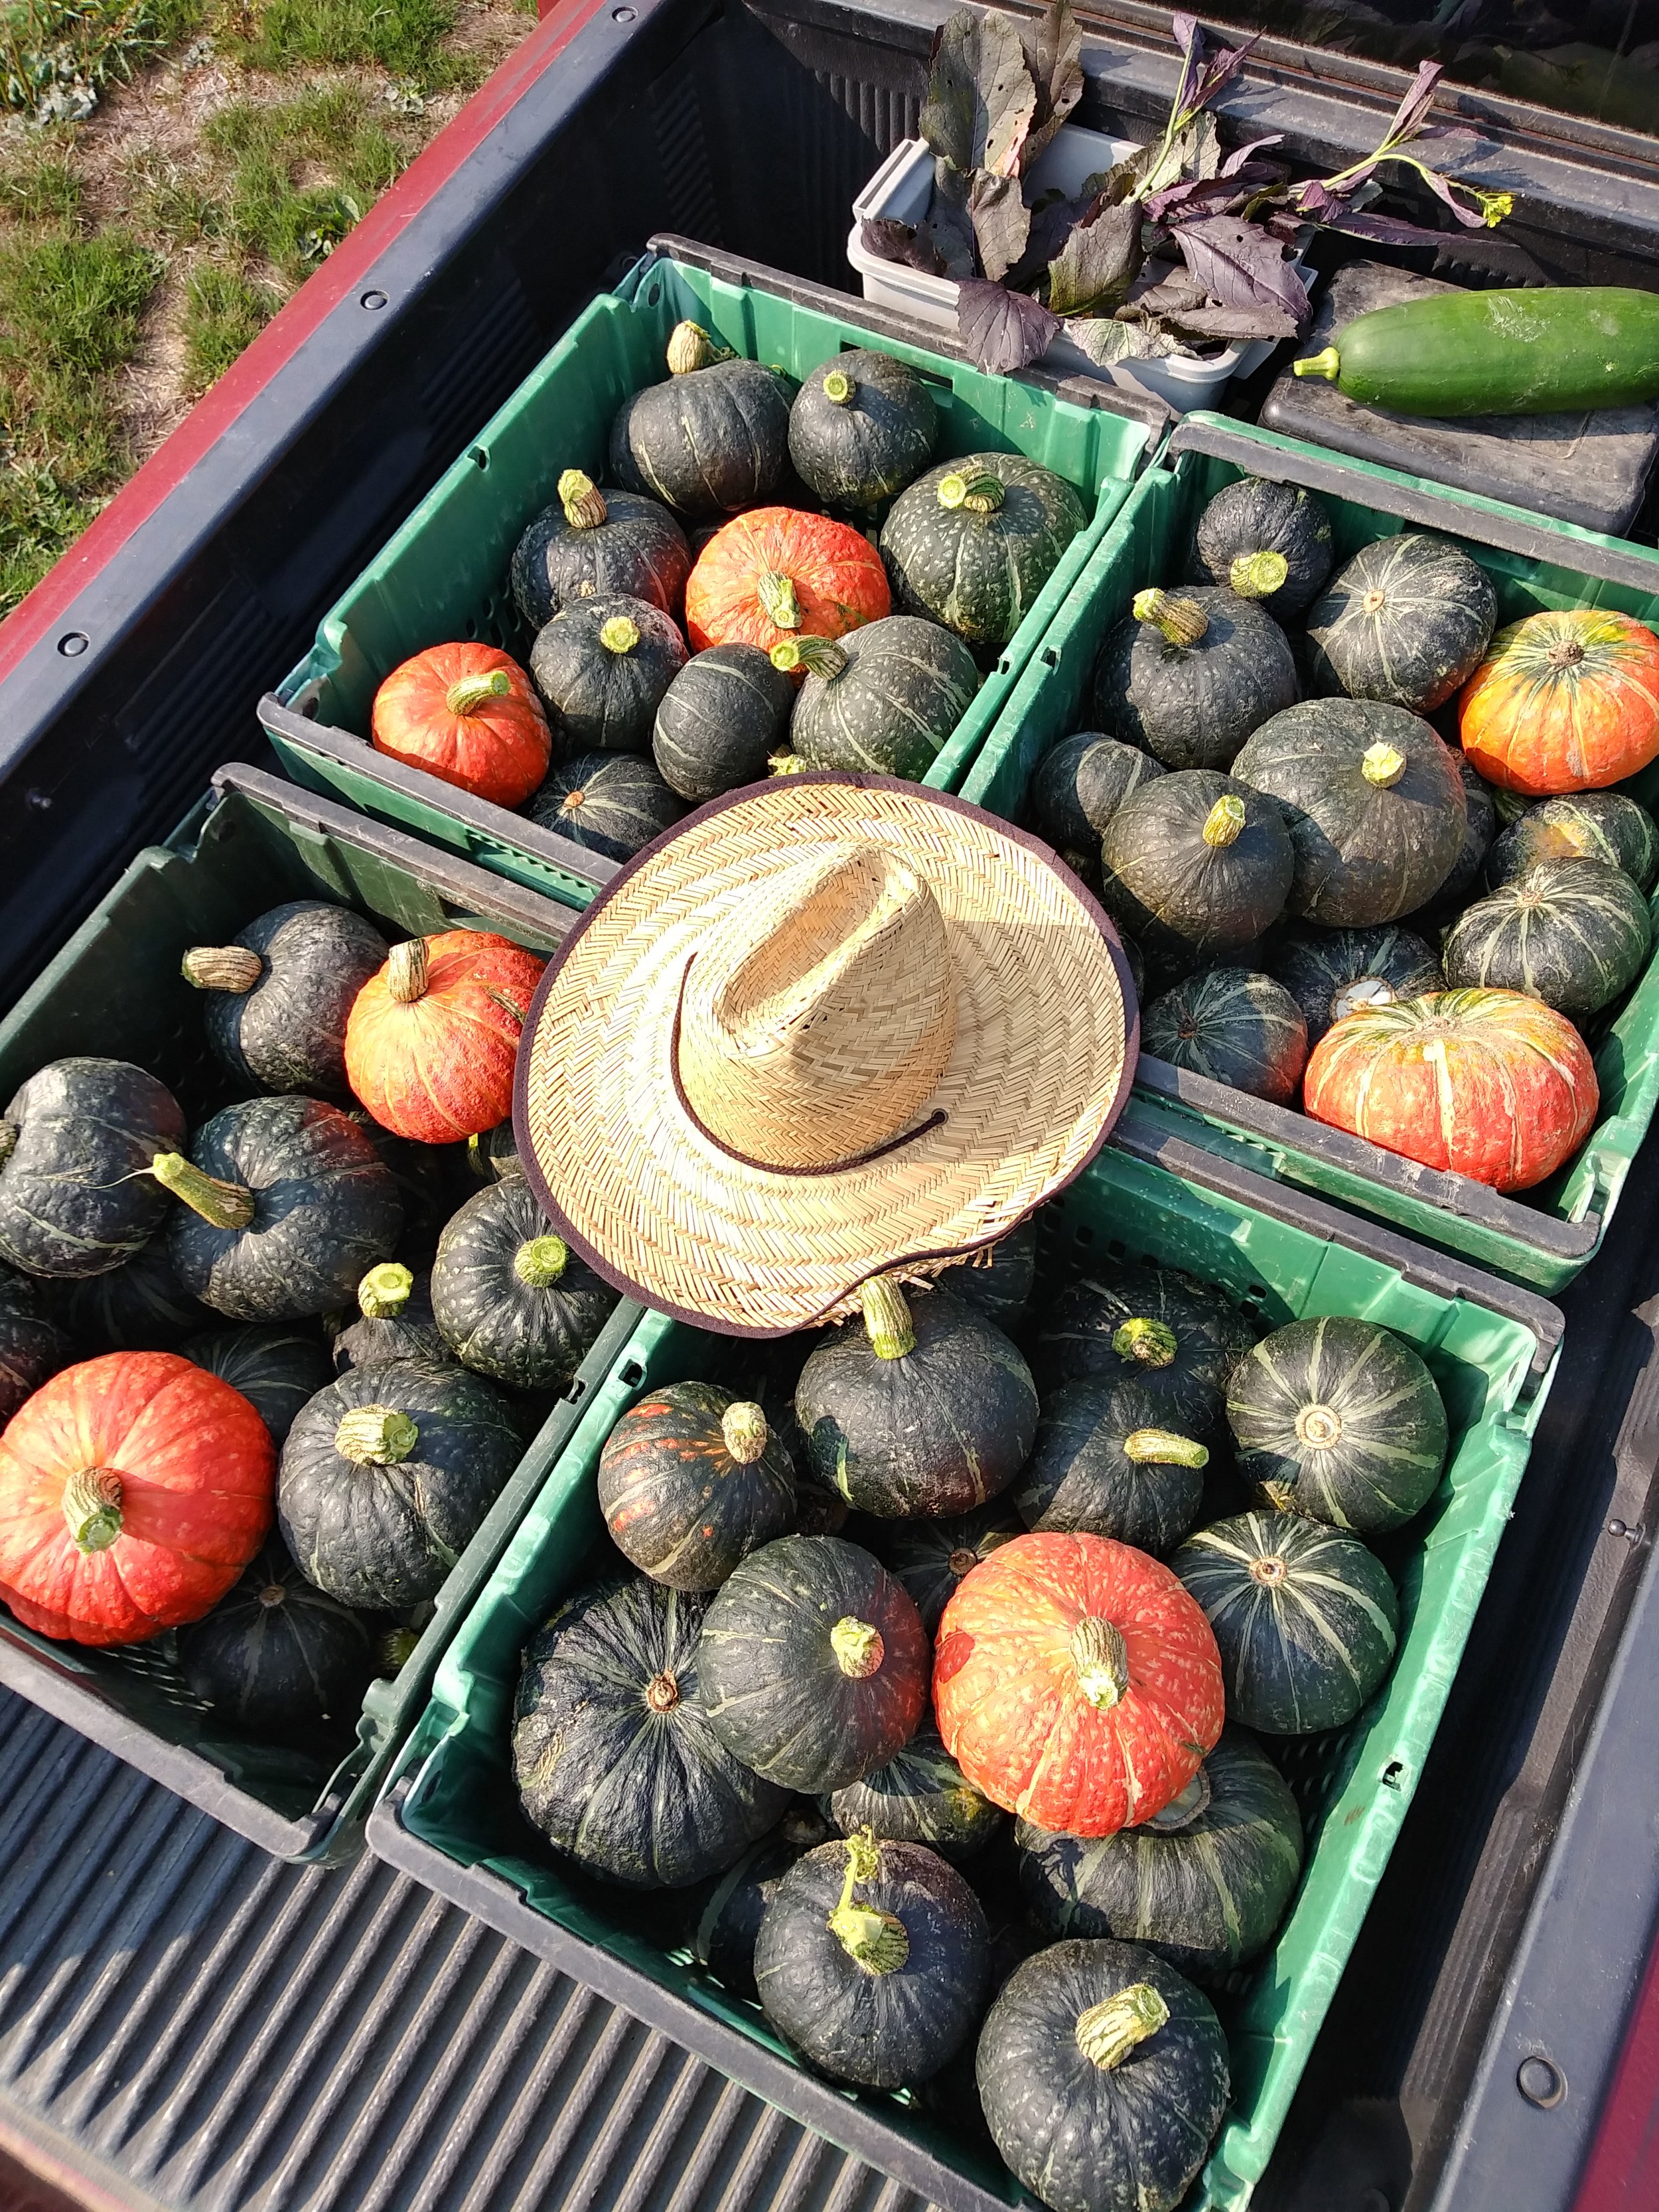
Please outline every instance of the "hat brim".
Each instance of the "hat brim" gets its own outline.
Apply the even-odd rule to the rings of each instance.
[[[527,1016],[515,1075],[514,1127],[520,1158],[540,1204],[567,1243],[606,1281],[653,1309],[720,1333],[767,1339],[842,1316],[871,1275],[925,1276],[996,1241],[1085,1168],[1103,1144],[1127,1098],[1139,1042],[1136,998],[1125,953],[1104,911],[1045,844],[959,799],[892,777],[810,772],[744,787],[699,809],[633,858],[584,915],[550,961]],[[713,921],[739,906],[759,866],[857,841],[890,843],[927,883],[944,915],[957,990],[957,1042],[920,1133],[855,1166],[806,1173],[782,1173],[727,1153],[701,1127],[681,1097],[675,1073],[675,1029],[686,964]]]

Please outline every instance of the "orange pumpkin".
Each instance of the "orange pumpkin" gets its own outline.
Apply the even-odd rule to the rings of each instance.
[[[399,1136],[434,1144],[458,1141],[495,1127],[511,1113],[514,1062],[524,1020],[544,964],[542,960],[495,933],[459,930],[395,945],[386,965],[361,988],[347,1020],[345,1068],[352,1091],[377,1122]]]
[[[858,531],[829,518],[776,507],[750,510],[723,526],[700,553],[686,586],[686,628],[694,651],[736,641],[769,652],[785,639],[805,634],[833,638],[889,614],[891,603],[887,575],[878,553]]]
[[[1492,784],[1532,797],[1604,788],[1637,773],[1659,755],[1659,636],[1616,611],[1583,609],[1535,613],[1499,631],[1460,696],[1460,732],[1465,754],[1480,774]]]
[[[1362,1009],[1335,1023],[1316,1046],[1304,1075],[1304,1102],[1308,1115],[1430,1167],[1461,1173],[1504,1192],[1529,1188],[1546,1179],[1575,1152],[1595,1122],[1599,1105],[1598,1085],[1589,1052],[1571,1022],[1538,1000],[1513,992],[1468,988]]]
[[[130,1644],[199,1619],[230,1589],[262,1542],[272,1519],[276,1455],[266,1425],[247,1400],[220,1377],[173,1352],[112,1352],[64,1370],[27,1399],[0,1438],[0,1594],[21,1625],[52,1637],[93,1645]]]
[[[487,643],[461,642],[431,647],[401,664],[383,681],[372,708],[372,737],[375,749],[483,799],[516,808],[542,783],[550,763],[551,737],[544,710],[526,674],[508,655]]]
[[[1185,1788],[1222,1730],[1224,1692],[1218,1648],[1205,1613],[1168,1567],[1130,1547],[1097,1535],[1034,1533],[1001,1545],[959,1583],[940,1620],[933,1682],[937,1721],[946,1747],[970,1784],[999,1805],[1051,1832],[1094,1838],[1152,1818]]]

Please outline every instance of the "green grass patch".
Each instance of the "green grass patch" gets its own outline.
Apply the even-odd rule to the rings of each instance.
[[[196,270],[187,281],[182,324],[191,391],[204,392],[222,375],[256,337],[272,309],[270,295],[251,283],[240,270],[211,264]]]
[[[454,26],[455,10],[448,0],[271,0],[260,15],[258,33],[246,50],[247,59],[257,67],[289,71],[298,65],[315,67],[376,65],[427,90],[456,81],[458,65],[441,51],[442,41]]]
[[[161,258],[122,231],[112,228],[85,238],[62,232],[18,235],[0,249],[0,348],[26,368],[93,375],[112,370],[130,357],[138,340],[142,314],[163,270]]]
[[[0,9],[0,105],[42,122],[72,122],[90,112],[100,91],[111,82],[130,78],[135,69],[190,34],[202,18],[202,0],[13,0]]]
[[[314,90],[276,106],[234,102],[210,120],[205,136],[209,149],[228,158],[230,170],[225,193],[225,233],[246,252],[263,256],[289,281],[298,282],[346,235],[362,213],[402,170],[410,155],[406,130],[399,136],[363,109],[361,94],[352,86]]]
[[[36,584],[96,513],[96,502],[84,503],[67,493],[49,468],[33,463],[12,462],[0,467],[0,606],[9,608]]]
[[[0,210],[23,223],[54,223],[66,227],[75,225],[81,213],[82,184],[73,165],[72,147],[66,135],[48,132],[32,137],[13,150],[0,169]]]

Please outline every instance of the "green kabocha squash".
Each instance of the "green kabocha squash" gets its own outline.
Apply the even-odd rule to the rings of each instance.
[[[53,1316],[88,1354],[112,1350],[169,1350],[187,1336],[211,1328],[219,1317],[181,1286],[173,1265],[167,1236],[158,1232],[129,1260],[106,1273],[78,1281],[53,1280],[43,1285]]]
[[[1054,473],[1017,453],[980,453],[941,464],[918,478],[896,500],[880,533],[879,547],[900,610],[941,623],[973,646],[1006,645],[1087,519],[1081,501],[1072,487]]]
[[[1227,586],[1241,596],[1258,600],[1278,620],[1301,612],[1317,596],[1329,575],[1334,560],[1331,521],[1322,501],[1299,487],[1245,476],[1224,487],[1208,501],[1196,525],[1196,555],[1200,569],[1216,584]]]
[[[1442,956],[1447,983],[1453,989],[1475,986],[1524,993],[1574,1018],[1593,1014],[1618,997],[1643,969],[1651,949],[1653,931],[1647,901],[1623,870],[1598,860],[1542,861],[1466,909],[1445,937]]]
[[[1173,2212],[1204,2163],[1231,2091],[1227,2040],[1210,2002],[1152,1950],[1131,1943],[1079,1941],[1057,1943],[1016,1968],[989,2011],[977,2045],[976,2077],[984,2116],[997,2149],[1013,2174],[1054,2212]]]
[[[922,1844],[958,1864],[979,1855],[1005,1823],[1002,1811],[967,1781],[945,1747],[932,1719],[924,1720],[909,1742],[884,1766],[821,1801],[821,1807],[843,1837],[851,1838],[866,1828],[878,1840]]]
[[[1146,751],[1087,730],[1063,738],[1041,758],[1032,779],[1029,811],[1033,825],[1063,854],[1092,852],[1117,807],[1144,783],[1164,773],[1164,764]]]
[[[789,454],[799,479],[828,507],[867,509],[900,491],[929,465],[939,442],[939,413],[925,380],[906,364],[878,351],[860,349],[843,352],[810,373],[791,406],[788,434]]]
[[[1152,1820],[1095,1840],[1054,1835],[1021,1821],[1015,1829],[1020,1891],[1030,1915],[1051,1939],[1103,1938],[1146,1944],[1182,1972],[1201,1980],[1214,1980],[1255,1958],[1273,1939],[1299,1880],[1304,1855],[1303,1827],[1295,1798],[1271,1759],[1247,1732],[1230,1726],[1204,1760],[1192,1783]]]
[[[1420,714],[1445,703],[1481,663],[1496,624],[1497,604],[1493,585],[1482,568],[1449,540],[1432,533],[1408,532],[1373,542],[1345,566],[1307,615],[1310,668],[1318,689],[1389,703]]]
[[[1255,1340],[1257,1330],[1218,1293],[1163,1267],[1126,1264],[1107,1276],[1079,1279],[1058,1297],[1036,1335],[1031,1364],[1043,1398],[1062,1384],[1097,1376],[1113,1382],[1133,1379],[1145,1384],[1164,1410],[1164,1425],[1207,1437],[1218,1423],[1231,1370]]]
[[[1251,732],[1300,697],[1299,682],[1288,642],[1269,614],[1225,586],[1188,586],[1174,595],[1153,587],[1136,594],[1130,616],[1107,635],[1097,663],[1093,694],[1095,717],[1175,769],[1226,769]]]
[[[673,619],[644,600],[615,594],[575,602],[550,621],[537,635],[530,657],[530,673],[556,727],[575,750],[641,751],[648,748],[654,717],[670,684],[689,658],[684,639]]]
[[[810,768],[884,773],[918,781],[926,774],[974,697],[981,678],[972,654],[960,639],[934,622],[898,614],[878,619],[832,641],[804,635],[773,647],[772,659],[781,671],[807,671],[792,714],[788,740],[797,757]]]
[[[1464,789],[1467,816],[1463,842],[1448,875],[1425,904],[1405,918],[1408,927],[1426,941],[1437,942],[1440,929],[1458,913],[1480,884],[1488,854],[1499,830],[1498,793],[1480,777],[1461,750],[1455,756]]]
[[[402,1361],[352,1370],[318,1393],[295,1418],[282,1452],[276,1516],[286,1543],[307,1579],[349,1605],[399,1611],[434,1595],[482,1522],[520,1459],[522,1441],[509,1402],[493,1384],[458,1367]]]
[[[783,1877],[766,1909],[755,1949],[755,1976],[761,2004],[769,2021],[823,2074],[868,2087],[889,2090],[925,2080],[939,2069],[966,2039],[982,2004],[989,1972],[988,1934],[980,1902],[960,1875],[935,1853],[913,1843],[878,1841],[864,1832],[808,1853]]]
[[[1035,1218],[1030,1218],[982,1250],[975,1259],[951,1269],[942,1279],[949,1291],[1006,1330],[1015,1326],[1024,1315],[1035,1286],[1037,1257],[1037,1231]]]
[[[198,1130],[188,1158],[173,1151],[158,1152],[150,1164],[155,1182],[183,1201],[174,1211],[168,1233],[172,1262],[181,1285],[217,1311],[240,1320],[270,1322],[303,1318],[344,1304],[352,1297],[365,1271],[397,1248],[404,1211],[394,1181],[370,1139],[349,1116],[325,1103],[290,1096],[254,1099],[224,1109]]]
[[[787,1810],[778,1826],[691,1900],[695,1916],[687,1930],[693,1957],[712,1977],[736,1994],[755,2001],[754,1952],[765,1910],[783,1876],[806,1850],[817,1848],[829,1838],[829,1825],[815,1808],[801,1800]]]
[[[862,1316],[846,1322],[807,1359],[796,1391],[796,1410],[811,1468],[858,1510],[883,1517],[935,1517],[967,1511],[1008,1486],[1025,1461],[1035,1431],[1038,1403],[1029,1369],[1011,1340],[982,1314],[944,1290],[924,1291],[908,1301],[891,1278],[867,1281],[861,1290]]]
[[[510,566],[510,586],[515,603],[528,626],[538,630],[566,606],[587,599],[621,594],[646,600],[677,620],[681,613],[692,558],[684,532],[673,515],[659,501],[624,490],[600,490],[583,471],[568,468],[558,478],[556,500],[531,522],[518,543]]]
[[[468,1368],[521,1389],[564,1390],[617,1304],[617,1295],[553,1233],[526,1181],[522,1176],[491,1184],[466,1201],[447,1225],[439,1243],[431,1276],[432,1307],[436,1323],[455,1356]]]
[[[721,357],[722,350],[696,324],[682,323],[671,337],[668,350],[669,380],[635,392],[614,417],[609,440],[610,471],[629,490],[657,498],[684,518],[705,520],[767,501],[782,477],[787,464],[791,386],[782,372],[748,360]]]
[[[389,947],[379,931],[364,918],[337,904],[308,900],[282,905],[261,915],[224,946],[196,946],[185,952],[180,969],[185,981],[204,994],[207,1035],[211,1049],[241,1082],[272,1093],[303,1092],[348,1098],[343,1042],[347,1018],[361,987],[386,963]]]
[[[796,1524],[796,1486],[791,1459],[758,1406],[705,1382],[687,1381],[650,1392],[617,1421],[601,1452],[598,1470],[598,1498],[613,1541],[635,1566],[672,1588],[701,1591],[714,1590],[750,1553],[793,1530]]]
[[[553,769],[525,807],[530,819],[608,859],[625,861],[681,818],[686,808],[649,761],[631,753],[598,751],[580,754]]]
[[[52,1063],[30,1078],[15,1093],[0,1121],[0,1261],[29,1274],[76,1281],[106,1273],[132,1257],[159,1227],[167,1210],[167,1194],[149,1172],[155,1157],[184,1143],[185,1124],[175,1099],[155,1078],[126,1061],[77,1056]]]
[[[1024,1526],[1011,1499],[1004,1495],[965,1514],[941,1518],[872,1522],[870,1534],[881,1559],[912,1599],[928,1637],[934,1635],[945,1607],[961,1580],[1000,1545],[1025,1532]]]
[[[1286,932],[1272,955],[1272,973],[1298,1005],[1305,1022],[1309,1045],[1316,1044],[1333,1023],[1367,1006],[1386,1005],[1439,991],[1445,988],[1439,962],[1427,943],[1407,929],[1391,923],[1364,929],[1302,928]]]
[[[1494,890],[1519,879],[1540,862],[1586,859],[1615,866],[1629,876],[1644,895],[1651,892],[1659,876],[1659,828],[1648,811],[1621,793],[1610,791],[1589,791],[1547,798],[1528,808],[1496,838],[1486,858],[1486,879]]]
[[[1428,725],[1402,708],[1370,701],[1327,700],[1291,707],[1258,729],[1240,750],[1232,774],[1285,809],[1295,854],[1295,878],[1286,902],[1291,913],[1328,927],[1364,927],[1397,920],[1425,902],[1439,888],[1462,852],[1468,818],[1463,785],[1453,752]]]
[[[840,1533],[848,1517],[848,1500],[812,1470],[794,1408],[794,1395],[802,1367],[817,1340],[817,1333],[807,1332],[793,1337],[751,1345],[753,1358],[731,1382],[734,1396],[760,1407],[770,1433],[784,1450],[794,1472],[796,1498],[795,1532],[806,1535],[828,1535]]]
[[[1170,1565],[1206,1615],[1219,1649],[1230,1717],[1265,1734],[1293,1735],[1343,1727],[1354,1718],[1389,1672],[1400,1634],[1398,1600],[1387,1571],[1359,1540],[1299,1514],[1269,1510],[1239,1515],[1194,1533],[1175,1553]]]
[[[312,1747],[320,1729],[331,1737],[355,1724],[377,1665],[373,1638],[357,1613],[307,1582],[274,1536],[228,1595],[204,1620],[179,1633],[179,1670],[191,1693],[210,1707],[216,1718],[256,1736]]]
[[[1267,975],[1224,966],[1204,971],[1151,1001],[1142,1013],[1141,1048],[1144,1052],[1234,1089],[1282,1104],[1295,1098],[1308,1055],[1307,1026],[1300,1007],[1288,990]]]
[[[831,1792],[886,1764],[913,1735],[927,1707],[932,1651],[914,1605],[903,1589],[869,1553],[840,1538],[793,1535],[766,1546],[738,1565],[710,1602],[699,1653],[704,1698],[715,1732],[738,1759],[781,1786],[814,1795]]]
[[[1437,1490],[1449,1441],[1445,1409],[1432,1376],[1419,1354],[1395,1334],[1369,1321],[1337,1316],[1297,1321],[1263,1338],[1235,1368],[1229,1386],[1227,1413],[1237,1446],[1238,1470],[1271,1506],[1367,1535],[1395,1528],[1413,1518]]]
[[[1109,913],[1137,939],[1154,965],[1191,968],[1206,957],[1249,945],[1279,918],[1291,889],[1296,863],[1291,836],[1277,806],[1245,785],[1212,770],[1193,769],[1170,774],[1143,785],[1122,802],[1106,825],[1102,842],[1102,897]]]
[[[1109,1537],[1162,1557],[1179,1541],[1198,1520],[1210,1452],[1200,1438],[1170,1425],[1165,1397],[1146,1382],[1093,1377],[1062,1385],[1045,1397],[1033,1451],[1013,1490],[1013,1500],[1028,1529]]]
[[[225,1328],[187,1340],[179,1348],[181,1355],[232,1385],[255,1407],[278,1447],[283,1443],[301,1409],[333,1379],[334,1370],[328,1354],[314,1331],[295,1324]]]
[[[418,1269],[428,1267],[441,1231],[461,1200],[477,1187],[471,1146],[402,1138],[382,1126],[363,1108],[349,1109],[348,1117],[368,1137],[392,1180],[404,1210],[404,1232],[397,1249],[410,1267]]]
[[[0,1267],[0,1427],[3,1427],[27,1399],[46,1382],[76,1359],[76,1350],[63,1329],[42,1313],[36,1285],[27,1278]]]
[[[351,1369],[410,1358],[448,1364],[455,1357],[432,1314],[430,1273],[417,1274],[400,1262],[383,1262],[368,1270],[358,1285],[356,1304],[357,1317],[334,1334],[331,1345],[333,1372],[341,1375]]]
[[[781,1817],[788,1796],[734,1758],[710,1725],[702,1693],[704,1601],[641,1577],[605,1581],[563,1605],[526,1645],[515,1702],[512,1744],[514,1775],[526,1815],[556,1848],[604,1880],[632,1888],[685,1887],[732,1863]]]
[[[766,776],[770,758],[782,744],[795,697],[794,684],[757,646],[735,641],[712,647],[692,656],[673,678],[657,708],[651,747],[657,769],[670,788],[694,805]]]

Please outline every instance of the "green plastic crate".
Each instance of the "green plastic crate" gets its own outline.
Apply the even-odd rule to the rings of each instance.
[[[1141,587],[1182,577],[1197,515],[1214,492],[1246,472],[1307,487],[1323,499],[1333,519],[1338,564],[1375,539],[1414,526],[1455,535],[1494,580],[1502,623],[1547,607],[1611,606],[1659,628],[1659,554],[1229,421],[1198,412],[1183,418],[1159,461],[1136,485],[1024,673],[963,787],[963,796],[1016,821],[1024,820],[1031,775],[1042,752],[1066,733],[1091,725],[1091,676],[1100,641]],[[1577,1157],[1546,1184],[1508,1198],[1467,1177],[1424,1168],[1301,1115],[1143,1056],[1136,1084],[1194,1139],[1279,1180],[1323,1193],[1547,1293],[1565,1287],[1593,1257],[1659,1101],[1659,951],[1613,1021],[1589,1033],[1601,1098],[1599,1121]],[[1651,808],[1659,809],[1659,763],[1623,787]]]
[[[45,1064],[79,1052],[128,1058],[154,1071],[176,1091],[192,1124],[239,1091],[205,1049],[201,998],[179,975],[180,956],[191,944],[222,942],[262,910],[289,899],[326,896],[351,905],[397,931],[421,934],[469,924],[490,928],[542,952],[558,942],[574,918],[565,909],[252,769],[231,768],[216,776],[214,796],[167,845],[144,850],[0,1027],[0,1099]],[[362,1850],[363,1823],[398,1747],[423,1710],[437,1662],[575,1427],[591,1389],[611,1371],[641,1319],[641,1309],[623,1300],[564,1397],[541,1425],[487,1519],[438,1592],[432,1620],[397,1674],[370,1684],[354,1742],[343,1756],[266,1746],[228,1729],[194,1703],[157,1646],[104,1652],[58,1643],[22,1627],[0,1603],[0,1680],[279,1857],[334,1864]]]
[[[1391,1678],[1349,1729],[1284,1745],[1282,1762],[1310,1826],[1310,1856],[1301,1889],[1275,1944],[1224,2004],[1233,2057],[1233,2105],[1189,2209],[1245,2206],[1267,2161],[1422,1769],[1530,1448],[1561,1327],[1559,1313],[1534,1297],[1309,1200],[1276,1193],[1142,1127],[1132,1109],[1112,1146],[1045,1214],[1048,1236],[1040,1280],[1060,1282],[1078,1268],[1148,1257],[1203,1276],[1272,1327],[1305,1315],[1341,1312],[1383,1322],[1422,1351],[1446,1399],[1453,1441],[1446,1476],[1430,1505],[1389,1554],[1402,1599],[1402,1640]],[[615,1420],[649,1388],[724,1371],[732,1345],[652,1314],[598,1395],[437,1671],[432,1701],[368,1826],[370,1848],[951,2212],[1030,2203],[998,2162],[946,2130],[910,2097],[835,2089],[796,2066],[753,2004],[732,1998],[651,1928],[647,1901],[568,1881],[532,1836],[514,1805],[506,1748],[520,1652],[526,1638],[610,1550],[595,1499],[595,1462]],[[1185,1180],[1156,1164],[1160,1152],[1195,1170]]]
[[[271,742],[292,775],[560,900],[586,906],[616,866],[526,820],[377,754],[364,740],[375,688],[391,670],[422,647],[459,637],[484,638],[523,659],[532,641],[506,587],[509,557],[525,526],[551,501],[559,472],[577,465],[602,478],[610,422],[629,395],[662,377],[665,345],[674,324],[690,316],[744,356],[776,363],[798,379],[848,347],[875,343],[927,376],[941,411],[943,454],[1017,449],[1062,476],[1080,490],[1092,519],[1067,551],[925,779],[934,788],[957,790],[1009,698],[1013,684],[1094,551],[1147,453],[1147,426],[1103,405],[1060,398],[1039,382],[987,375],[964,362],[893,337],[855,301],[746,264],[738,282],[663,253],[647,254],[617,289],[591,304],[321,623],[313,648],[258,709]]]

